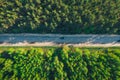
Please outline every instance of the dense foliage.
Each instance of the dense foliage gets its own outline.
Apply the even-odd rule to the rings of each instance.
[[[120,0],[0,0],[0,32],[3,33],[7,32],[12,33],[56,33],[72,34],[77,33],[94,33],[101,34],[105,33],[116,34],[120,34]]]
[[[0,80],[120,80],[120,50],[118,49],[89,49],[71,48],[64,46],[66,47],[58,48],[54,48],[56,49],[50,48],[32,48],[28,49],[24,48],[18,48],[16,49],[12,48],[5,50],[0,50]]]

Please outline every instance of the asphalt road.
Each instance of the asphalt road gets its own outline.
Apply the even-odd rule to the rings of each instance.
[[[0,34],[0,46],[12,45],[16,45],[18,46],[22,44],[26,44],[27,42],[27,46],[28,45],[32,44],[31,45],[35,44],[37,45],[41,43],[44,43],[41,45],[45,46],[44,45],[46,46],[47,44],[45,45],[45,43],[50,43],[47,45],[49,46],[53,44],[57,45],[62,44],[71,44],[75,45],[80,44],[98,44],[102,45],[109,44],[113,45],[114,43],[114,45],[117,44],[117,46],[120,42],[120,35],[69,35],[53,34]],[[17,43],[22,43],[20,44]]]

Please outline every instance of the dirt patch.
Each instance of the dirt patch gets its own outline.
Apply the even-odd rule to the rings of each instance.
[[[61,43],[57,44],[52,42],[40,42],[42,43],[34,42],[31,43],[27,42],[23,42],[25,43],[20,42],[18,43],[13,44],[9,43],[4,43],[0,44],[0,46],[58,46],[65,45],[69,46],[82,47],[118,47],[116,46],[120,47],[120,43],[112,43],[104,44],[100,44],[86,43],[72,44],[67,44],[63,43],[65,44],[59,44]]]

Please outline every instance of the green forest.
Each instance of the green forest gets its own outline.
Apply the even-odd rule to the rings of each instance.
[[[0,48],[0,80],[120,80],[120,50],[118,47],[117,49],[111,48],[89,48],[91,49],[83,48],[76,48],[64,46],[65,47],[49,48],[6,48]]]
[[[120,34],[120,0],[0,0],[0,33],[51,33],[70,34]]]

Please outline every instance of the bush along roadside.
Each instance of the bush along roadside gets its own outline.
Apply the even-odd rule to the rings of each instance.
[[[98,50],[82,49],[78,48],[68,47],[64,47],[52,49],[40,48],[32,48],[28,49],[22,48],[3,50],[0,51],[0,79],[3,80],[45,80],[120,80],[120,50],[118,49],[110,49]]]

